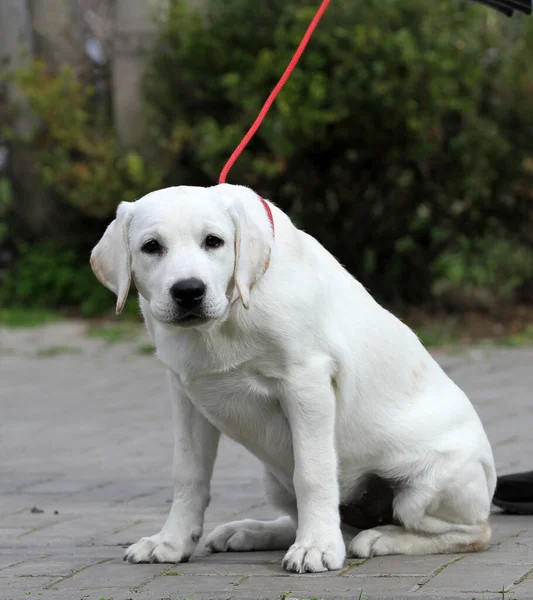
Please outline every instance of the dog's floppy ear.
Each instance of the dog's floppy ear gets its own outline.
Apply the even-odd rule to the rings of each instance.
[[[132,203],[122,201],[117,210],[116,219],[108,226],[102,237],[91,253],[90,263],[93,271],[100,282],[117,295],[116,313],[120,314],[124,307],[131,283],[131,258],[128,239],[128,230],[132,215]]]
[[[234,278],[236,293],[241,299],[245,308],[249,309],[250,293],[254,285],[259,281],[266,271],[269,264],[273,238],[272,229],[264,208],[256,194],[241,186],[228,186],[233,200],[230,207],[230,212],[235,228],[235,255]],[[228,194],[228,189],[223,191]]]

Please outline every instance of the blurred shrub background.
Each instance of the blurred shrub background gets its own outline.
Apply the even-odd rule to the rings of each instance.
[[[354,0],[332,3],[297,68],[253,141],[234,167],[228,181],[251,186],[289,213],[297,224],[319,239],[378,299],[390,305],[456,312],[475,310],[498,314],[504,309],[533,302],[533,19],[508,19],[486,8],[455,0]],[[87,264],[88,255],[122,200],[133,200],[154,189],[169,185],[213,185],[223,164],[251,123],[289,60],[317,6],[309,0],[146,1],[144,17],[136,11],[142,2],[117,3],[113,19],[106,13],[112,0],[67,2],[72,15],[83,15],[75,60],[55,60],[36,43],[18,64],[5,64],[0,105],[0,307],[73,308],[88,317],[108,312],[113,303],[111,295],[96,282]],[[143,22],[146,43],[132,47],[126,42],[134,31],[121,11]],[[138,100],[128,89],[127,70],[117,60],[136,60]],[[138,103],[137,111],[125,110],[119,95]],[[29,3],[28,22],[35,29],[35,3]]]

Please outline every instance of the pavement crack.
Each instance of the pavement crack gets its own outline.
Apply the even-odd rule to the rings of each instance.
[[[100,565],[109,562],[114,559],[108,558],[91,563],[73,571],[67,575],[47,585],[43,589],[47,590],[52,588],[56,585],[58,585],[63,582],[73,577],[79,573],[91,567]]]
[[[50,523],[35,527],[19,535],[18,538],[22,538],[26,536],[31,534],[59,524],[64,523],[75,520],[80,517],[76,516],[77,517],[72,517],[64,519],[59,519]]]
[[[172,565],[163,572],[156,572],[151,575],[137,586],[130,588],[131,593],[138,593],[144,587],[160,576],[164,576],[168,574],[171,570],[176,568],[176,565]]]
[[[109,534],[105,536],[106,538],[121,533],[130,529],[143,523],[143,519],[138,519],[133,522],[115,529]],[[97,537],[92,537],[87,540],[86,544],[94,545],[101,536],[95,536]],[[131,544],[98,544],[101,545],[114,546],[114,547],[122,545],[123,546],[125,545],[129,546]]]
[[[507,588],[503,591],[508,592],[514,589],[514,587],[518,585],[528,578],[532,573],[533,575],[533,568],[529,569],[529,570],[513,583],[507,587]]]
[[[356,561],[352,561],[344,568],[340,570],[337,574],[337,576],[342,576],[346,573],[352,569],[360,566],[366,563],[366,562],[371,559],[366,558],[368,559],[363,559]]]
[[[492,444],[493,448],[499,448],[515,443],[520,442],[520,440],[519,436],[515,434],[496,443]]]
[[[39,480],[24,484],[18,486],[13,489],[12,492],[17,493],[31,487],[39,485],[45,484],[64,479],[64,474],[59,474],[54,475],[46,476],[48,477]]]
[[[231,585],[235,587],[239,586],[242,582],[246,581],[251,576],[247,575],[243,575],[236,581],[231,583]]]
[[[460,561],[464,558],[462,555],[450,560],[439,567],[431,574],[419,583],[414,586],[407,592],[409,593],[418,591],[420,589],[445,569],[449,566],[456,563]]]
[[[155,495],[167,489],[167,486],[158,486],[157,488],[149,491],[140,493],[129,498],[116,500],[112,505],[118,505],[134,501],[143,498]]]
[[[14,563],[6,565],[0,568],[0,571],[22,564],[27,561],[24,559]]]

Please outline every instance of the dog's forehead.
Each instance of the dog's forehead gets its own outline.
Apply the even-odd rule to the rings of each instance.
[[[134,221],[134,228],[139,229],[152,228],[160,226],[175,228],[183,228],[200,227],[207,222],[220,222],[226,213],[220,195],[210,188],[187,186],[179,186],[155,191],[139,199],[135,204]]]

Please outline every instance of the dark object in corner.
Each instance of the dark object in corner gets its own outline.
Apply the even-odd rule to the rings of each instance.
[[[532,10],[532,0],[471,0],[496,9],[508,16],[512,16],[515,10],[527,14],[531,14]]]
[[[393,503],[394,495],[401,485],[373,474],[368,474],[360,481],[350,499],[339,506],[341,522],[345,524],[363,530],[383,525],[400,524],[393,516]]]
[[[533,471],[528,472],[518,473],[498,477],[496,490],[493,500],[493,504],[508,513],[515,514],[529,514],[533,515]]]

